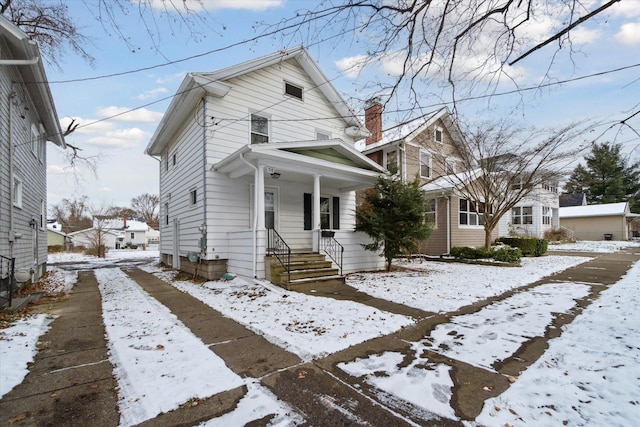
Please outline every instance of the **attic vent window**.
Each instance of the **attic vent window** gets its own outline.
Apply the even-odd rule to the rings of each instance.
[[[436,142],[442,143],[443,141],[443,129],[439,127],[437,127],[435,128],[434,137]]]
[[[292,97],[302,100],[303,98],[303,90],[301,87],[285,82],[285,94]]]

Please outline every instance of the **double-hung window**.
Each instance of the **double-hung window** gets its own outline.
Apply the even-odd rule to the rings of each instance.
[[[432,158],[430,153],[425,150],[420,150],[420,176],[423,178],[431,178]]]
[[[435,225],[437,222],[436,208],[437,204],[435,198],[431,198],[426,200],[425,205],[425,218],[428,223]]]
[[[434,140],[439,143],[442,143],[443,141],[443,129],[440,127],[435,127],[434,132]]]
[[[23,190],[23,181],[19,178],[14,176],[13,179],[12,201],[13,205],[18,208],[22,208]]]
[[[524,206],[522,207],[516,207],[512,208],[512,224],[517,225],[525,225],[533,223],[533,213],[532,215],[533,207],[531,206]]]
[[[385,165],[387,170],[395,174],[399,171],[398,160],[398,151],[396,150],[392,150],[394,151],[389,151],[385,153],[386,157],[386,161]]]
[[[269,127],[268,118],[254,114],[251,114],[251,144],[267,143],[269,142],[268,127]]]
[[[543,225],[551,225],[552,221],[552,212],[551,207],[546,206],[542,206],[542,221]]]

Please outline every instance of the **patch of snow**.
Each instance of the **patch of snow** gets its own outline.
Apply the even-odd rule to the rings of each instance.
[[[370,295],[431,312],[450,312],[473,303],[537,281],[546,276],[585,262],[592,259],[588,257],[566,256],[543,256],[545,257],[523,258],[521,267],[504,267],[420,260],[416,261],[400,261],[394,264],[414,270],[410,272],[370,273],[360,273],[347,276],[347,284]]]
[[[609,253],[628,248],[640,248],[640,241],[577,241],[579,242],[571,243],[549,244],[547,249],[550,251],[567,251],[586,252]]]
[[[549,348],[537,362],[528,368],[510,388],[499,396],[486,401],[482,412],[475,421],[484,426],[525,425],[590,425],[627,426],[636,425],[640,416],[640,317],[637,312],[640,301],[638,286],[640,282],[640,262],[636,262],[623,278],[606,290],[570,324],[564,326],[562,336],[549,341]]]
[[[134,425],[176,408],[193,398],[203,398],[244,385],[242,379],[225,366],[225,362],[210,350],[163,305],[143,291],[137,284],[118,268],[95,270],[103,302],[103,316],[110,349],[110,358],[119,387],[120,426]]]
[[[17,320],[11,327],[4,329],[0,329],[0,398],[13,389],[16,385],[20,384],[28,373],[28,364],[32,362],[37,352],[37,344],[40,336],[47,332],[50,324],[56,317],[43,314],[38,314]]]

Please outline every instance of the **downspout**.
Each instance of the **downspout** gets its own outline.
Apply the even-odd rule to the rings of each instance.
[[[256,251],[257,236],[258,208],[258,179],[259,169],[255,166],[245,159],[243,153],[239,153],[239,159],[247,165],[254,170],[254,207],[253,230],[252,261],[253,275],[255,279],[257,275],[257,249]]]
[[[203,143],[203,193],[202,197],[203,201],[203,223],[205,226],[203,233],[204,235],[202,236],[204,240],[203,245],[201,249],[201,254],[206,260],[207,245],[207,241],[208,237],[206,233],[207,219],[207,158],[206,156],[207,152],[206,147],[207,143],[206,132],[206,99],[204,96],[201,100],[202,106],[202,113],[203,133],[202,132]]]
[[[450,216],[451,212],[451,200],[450,196],[446,196],[447,204],[447,254],[451,253],[450,252],[451,246],[451,220]]]
[[[13,259],[14,244],[15,240],[14,219],[13,192],[14,179],[13,164],[13,151],[12,130],[13,124],[12,117],[13,107],[13,102],[17,95],[15,92],[10,92],[8,98],[8,144],[9,180],[8,184],[9,194],[8,201],[9,199],[9,229],[8,233],[9,247],[9,257]]]

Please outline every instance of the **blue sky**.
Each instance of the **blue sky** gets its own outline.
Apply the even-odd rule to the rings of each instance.
[[[58,114],[64,126],[74,117],[80,124],[79,129],[67,138],[67,142],[83,148],[83,155],[99,156],[97,175],[81,170],[73,172],[60,149],[50,146],[48,162],[48,201],[50,206],[65,198],[88,196],[90,204],[97,208],[113,205],[129,206],[131,198],[144,193],[158,194],[158,161],[143,154],[146,145],[186,72],[197,71],[212,71],[279,50],[304,43],[325,74],[357,113],[364,108],[359,100],[376,94],[362,89],[372,77],[394,72],[394,58],[386,58],[357,75],[344,67],[357,56],[367,54],[363,43],[359,43],[358,34],[321,42],[315,35],[297,34],[303,38],[289,37],[284,41],[278,36],[268,37],[200,57],[163,66],[156,66],[229,46],[255,37],[270,24],[294,15],[299,8],[313,8],[318,2],[303,0],[205,0],[208,10],[207,28],[200,27],[200,37],[193,37],[187,29],[158,20],[160,53],[153,47],[139,20],[133,14],[121,19],[123,31],[137,46],[133,49],[113,34],[109,35],[90,13],[82,1],[68,2],[70,14],[93,42],[86,49],[96,58],[94,67],[71,54],[64,57],[60,69],[45,64]],[[620,119],[640,102],[640,67],[636,66],[625,71],[610,73],[527,92],[459,104],[460,113],[469,120],[503,116],[514,111],[524,124],[540,127],[565,124],[571,121],[587,119],[603,120]],[[556,66],[551,71],[554,81],[563,81],[640,63],[640,0],[622,0],[621,5],[610,9],[602,18],[584,25],[574,36],[574,47],[579,48],[572,61],[566,56],[556,57]],[[553,48],[546,48],[526,59],[513,70],[521,87],[535,86],[546,71]],[[617,140],[634,161],[640,160],[640,138],[627,128],[615,127],[606,134],[603,140]],[[106,78],[99,77],[143,68],[150,69]],[[393,114],[385,115],[385,127],[395,124]],[[591,134],[598,135],[608,128],[603,124]],[[513,90],[509,85],[501,85],[496,92]],[[586,0],[594,9],[602,0]],[[640,117],[636,117],[632,123],[640,130]],[[116,114],[134,109],[130,114]]]

